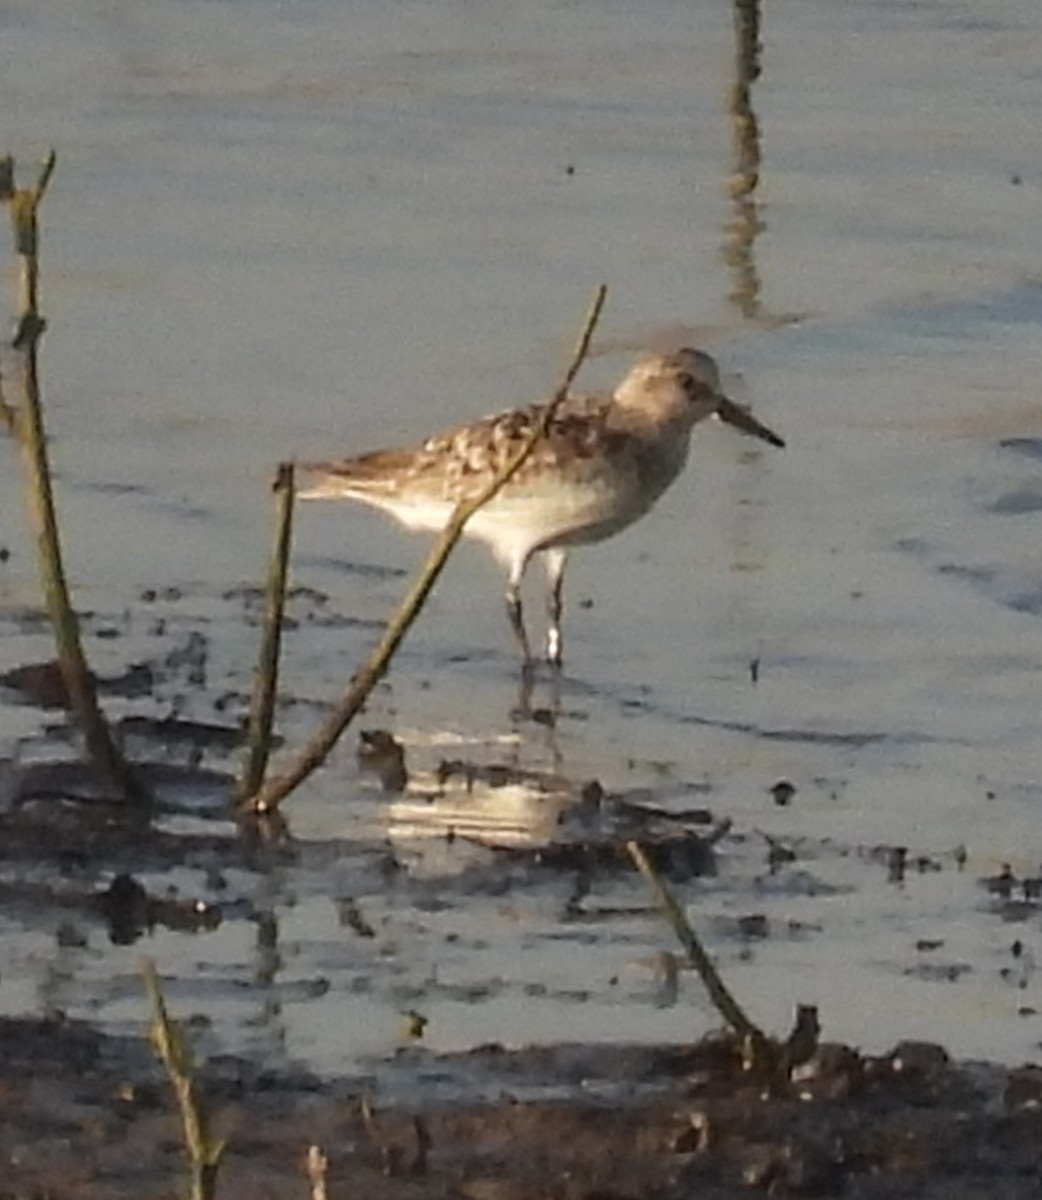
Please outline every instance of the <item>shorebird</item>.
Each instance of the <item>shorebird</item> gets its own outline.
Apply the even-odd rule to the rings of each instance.
[[[646,356],[637,362],[611,394],[569,395],[555,412],[547,432],[512,479],[468,521],[463,534],[485,543],[507,571],[506,607],[510,623],[527,667],[533,660],[523,618],[520,585],[531,556],[542,553],[549,579],[547,657],[554,666],[562,664],[562,586],[569,549],[608,538],[646,514],[681,472],[687,460],[693,426],[711,416],[780,448],[784,440],[723,393],[716,362],[702,350],[682,349],[671,354]],[[541,420],[547,405],[537,404],[482,418],[434,436],[417,447],[376,451],[340,461],[303,464],[301,499],[353,499],[389,513],[410,530],[440,532],[458,503],[478,493]]]

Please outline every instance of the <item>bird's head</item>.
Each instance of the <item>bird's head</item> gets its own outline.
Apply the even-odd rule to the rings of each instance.
[[[784,440],[759,421],[744,407],[729,399],[722,390],[719,369],[714,359],[705,352],[690,347],[667,354],[650,355],[638,361],[616,389],[615,400],[621,407],[653,413],[672,408],[693,424],[712,415],[745,433],[779,447],[784,447]]]

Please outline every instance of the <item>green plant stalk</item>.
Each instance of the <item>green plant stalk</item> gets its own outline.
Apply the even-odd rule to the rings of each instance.
[[[248,798],[256,793],[262,785],[270,753],[278,679],[282,629],[285,604],[295,496],[294,467],[292,463],[282,463],[279,468],[274,486],[277,504],[275,539],[267,578],[265,618],[249,724],[246,755],[237,793],[240,799]]]
[[[601,285],[597,291],[570,365],[540,422],[514,456],[478,495],[457,506],[405,597],[391,618],[378,644],[354,677],[348,690],[332,712],[285,772],[272,779],[253,796],[239,802],[256,813],[270,813],[323,762],[365,702],[373,688],[386,671],[395,652],[421,610],[461,536],[467,521],[507,483],[526,461],[540,438],[544,436],[558,407],[565,399],[586,356],[607,296],[607,286]]]
[[[150,1035],[153,1046],[169,1078],[180,1113],[184,1141],[190,1164],[190,1200],[214,1200],[219,1169],[226,1144],[224,1140],[214,1139],[210,1131],[208,1115],[197,1094],[195,1084],[195,1067],[190,1047],[179,1024],[169,1017],[154,962],[146,959],[141,968],[153,1012]]]
[[[19,266],[18,327],[14,345],[19,352],[22,405],[18,410],[6,409],[8,422],[16,434],[25,469],[28,508],[35,538],[42,588],[54,632],[59,666],[68,695],[73,719],[83,736],[89,757],[102,776],[130,801],[143,802],[148,794],[117,748],[98,703],[96,688],[82,648],[78,620],[71,604],[64,568],[48,458],[39,381],[38,344],[46,324],[39,315],[39,282],[37,210],[56,163],[53,150],[43,165],[34,189],[13,189],[6,164],[0,170],[0,196],[6,198],[10,211]]]

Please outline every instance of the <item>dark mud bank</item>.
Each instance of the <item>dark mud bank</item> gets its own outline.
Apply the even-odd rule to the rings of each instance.
[[[489,1198],[730,1197],[736,1195],[948,1198],[1001,1200],[1037,1196],[1042,1182],[1042,1071],[952,1064],[941,1048],[911,1042],[880,1058],[865,1060],[846,1048],[824,1044],[791,1085],[763,1087],[741,1071],[724,1040],[687,1047],[544,1047],[513,1052],[490,1046],[453,1060],[424,1057],[424,1070],[464,1071],[488,1085],[498,1080],[496,1100],[387,1103],[369,1079],[319,1080],[311,1076],[267,1073],[238,1058],[211,1059],[202,1072],[203,1093],[228,1146],[218,1186],[222,1198],[305,1195],[304,1160],[310,1145],[327,1154],[329,1195]],[[77,1022],[0,1020],[0,1148],[3,1197],[108,1198],[180,1195],[186,1181],[177,1117],[167,1086],[144,1043],[104,1037]]]

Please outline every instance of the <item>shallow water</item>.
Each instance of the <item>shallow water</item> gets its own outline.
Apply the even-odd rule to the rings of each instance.
[[[511,723],[517,679],[493,565],[467,547],[454,560],[364,722],[394,729],[427,769],[444,756],[507,757],[677,806],[698,800],[735,824],[716,877],[681,889],[727,977],[761,1021],[785,1030],[796,1001],[819,1002],[827,1035],[879,1049],[901,1036],[937,1037],[959,1054],[1019,1060],[1040,1041],[1037,914],[1012,914],[975,882],[1008,861],[1020,877],[1037,871],[1040,791],[1038,469],[1042,448],[1042,281],[1038,253],[1042,17],[1033,3],[795,3],[769,13],[753,106],[760,122],[759,233],[744,261],[734,262],[733,32],[724,8],[531,3],[502,12],[471,4],[79,3],[0,3],[0,86],[7,144],[23,161],[56,145],[59,169],[45,203],[45,383],[68,554],[81,606],[95,613],[89,650],[103,672],[182,646],[194,629],[210,639],[205,685],[181,677],[157,705],[211,718],[216,698],[248,687],[257,637],[237,590],[262,578],[271,522],[265,483],[280,458],[358,452],[545,393],[556,381],[596,283],[612,288],[591,383],[617,377],[634,348],[695,330],[789,449],[762,452],[719,428],[700,434],[689,471],[645,523],[572,563],[562,719],[554,733]],[[429,1016],[424,1044],[439,1050],[494,1040],[684,1037],[714,1022],[695,980],[683,980],[679,1004],[663,1005],[652,957],[670,942],[635,876],[599,880],[581,921],[562,919],[573,881],[551,875],[470,887],[473,849],[419,846],[408,880],[389,887],[378,863],[392,809],[345,750],[286,807],[298,854],[231,871],[219,897],[198,865],[143,880],[232,904],[217,934],[159,933],[132,948],[110,947],[103,927],[86,925],[86,946],[56,946],[54,914],[0,916],[0,1010],[60,1008],[115,1028],[140,1027],[145,1008],[135,970],[143,947],[171,979],[171,1004],[209,1018],[208,1044],[340,1070],[401,1045],[402,1012]],[[292,745],[348,679],[425,545],[361,509],[313,506],[299,513],[294,578],[329,595],[332,620],[302,598],[286,647],[286,688],[303,701],[282,715]],[[0,473],[2,666],[45,657],[48,639],[20,616],[35,589],[14,469]],[[899,844],[942,865],[897,885],[860,849]],[[7,749],[39,732],[39,712],[5,704]],[[355,898],[378,936],[363,940],[338,922],[337,898]],[[767,877],[763,833],[794,845],[798,862]],[[767,915],[772,936],[749,944],[727,922],[750,911]],[[780,777],[799,789],[784,809],[767,792]],[[146,604],[142,591],[174,586],[180,594]],[[106,885],[114,867],[98,862],[86,882]],[[155,702],[123,701],[114,711],[155,711]]]

